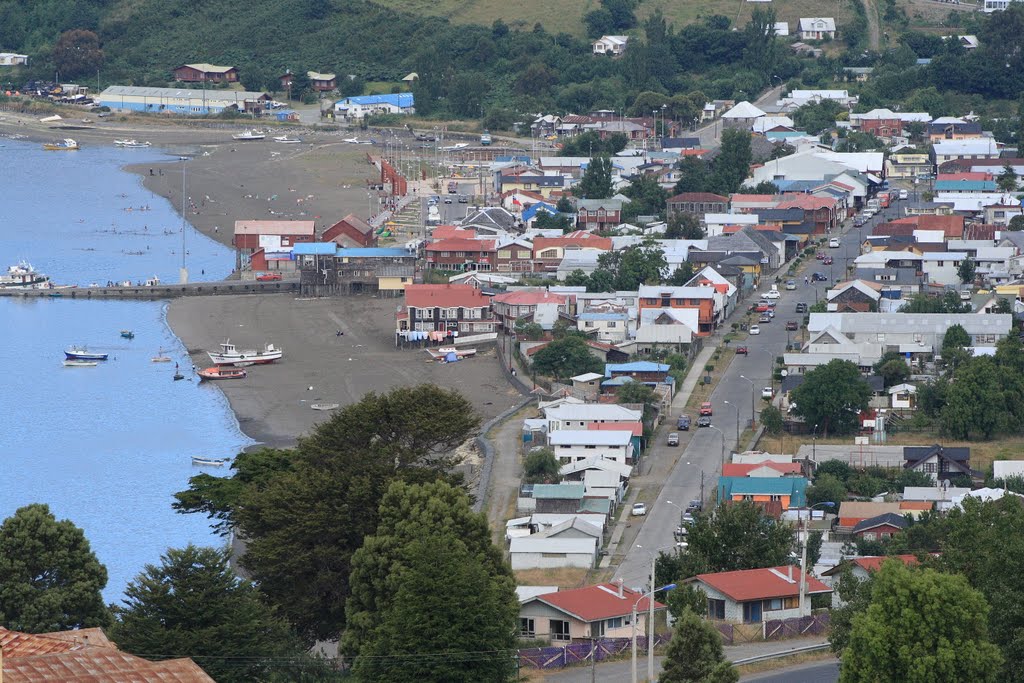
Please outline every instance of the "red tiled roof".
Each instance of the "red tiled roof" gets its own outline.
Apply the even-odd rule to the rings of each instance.
[[[946,238],[961,239],[964,231],[964,217],[955,215],[937,215],[923,214],[894,220],[892,223],[904,225],[911,225],[921,230],[942,230]]]
[[[564,304],[568,303],[569,295],[554,294],[545,289],[539,290],[522,290],[501,294],[493,297],[493,302],[514,305],[534,305],[544,303],[553,303]]]
[[[901,501],[899,504],[899,510],[916,511],[929,511],[933,508],[933,503],[929,501]]]
[[[723,472],[722,476],[727,476],[746,477],[752,470],[762,467],[767,467],[783,474],[800,474],[800,465],[797,463],[779,463],[768,461],[759,463],[727,464],[723,465]]]
[[[965,231],[964,239],[971,240],[994,240],[996,232],[1005,230],[1005,226],[990,224],[975,223],[968,226]]]
[[[688,149],[686,150],[682,150],[679,152],[680,156],[685,157],[701,157],[710,151],[706,149]]]
[[[993,174],[988,172],[959,172],[955,173],[939,173],[936,177],[936,181],[988,181],[993,180]]]
[[[884,561],[889,559],[898,560],[909,566],[914,566],[920,563],[914,555],[906,554],[905,555],[887,556],[872,556],[853,558],[851,561],[858,566],[869,572],[875,571],[879,569]]]
[[[448,284],[408,284],[405,289],[405,300],[407,306],[419,308],[430,308],[434,307],[449,308],[461,307],[468,308],[489,307],[490,299],[472,285]]]
[[[0,648],[5,658],[32,656],[46,654],[67,652],[84,646],[82,642],[76,643],[63,638],[56,638],[46,635],[39,635],[23,633],[0,627]]]
[[[178,659],[153,662],[111,648],[101,647],[88,647],[77,651],[20,657],[3,656],[3,683],[142,683],[215,683],[213,679],[190,659]]]
[[[702,574],[687,580],[687,584],[698,580],[738,602],[754,600],[798,596],[801,575],[799,567],[787,566],[780,567]],[[814,577],[809,575],[806,580],[806,590],[808,594],[832,592],[830,588]]]
[[[916,228],[916,225],[893,221],[885,223],[879,223],[873,227],[871,234],[875,236],[911,236]]]
[[[737,193],[730,196],[733,203],[739,202],[744,203],[750,202],[767,203],[776,201],[778,197],[774,195],[764,194],[749,194]]]
[[[642,436],[643,430],[643,426],[641,422],[633,423],[604,423],[590,422],[586,425],[589,430],[608,431],[630,431],[633,436]]]
[[[576,589],[538,595],[535,599],[573,616],[584,622],[590,622],[630,615],[635,603],[639,613],[649,610],[650,598],[641,598],[642,594],[627,588],[622,588],[622,597],[619,597],[619,586],[612,583],[604,583]],[[664,605],[654,600],[655,609],[664,609]]]
[[[474,239],[477,235],[476,231],[472,229],[465,229],[450,225],[439,225],[432,230],[431,237],[434,241],[439,241],[443,239],[459,238],[470,239]]]
[[[426,246],[425,250],[429,252],[446,251],[477,252],[487,252],[494,251],[495,245],[495,240],[479,240],[460,237],[453,237],[436,241]]]
[[[829,197],[822,197],[804,194],[797,195],[785,195],[786,198],[775,207],[779,209],[798,208],[806,210],[815,210],[823,208],[833,208],[837,202],[835,198]]]
[[[715,203],[713,202],[725,203],[729,201],[729,197],[707,192],[684,192],[668,199],[668,203],[689,202],[696,202]]]

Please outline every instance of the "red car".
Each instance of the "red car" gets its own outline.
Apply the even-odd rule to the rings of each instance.
[[[739,346],[738,348],[737,346],[735,353],[738,355],[748,355],[748,348],[745,346]]]
[[[833,261],[833,257],[825,257],[822,261],[823,266],[824,265],[832,265]]]
[[[700,407],[699,412],[699,416],[711,416],[713,413],[712,404],[709,402],[703,402]]]
[[[770,307],[768,303],[757,303],[753,308],[754,312],[762,313],[768,311]]]
[[[282,280],[282,275],[279,273],[264,273],[257,275],[256,280],[261,282],[274,281],[278,281]]]

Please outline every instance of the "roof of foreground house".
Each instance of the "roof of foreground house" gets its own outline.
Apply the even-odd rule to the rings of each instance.
[[[797,596],[799,594],[800,568],[789,565],[769,568],[702,574],[687,580],[686,583],[700,582],[727,596],[737,602],[745,602],[754,600]],[[806,594],[829,593],[832,589],[809,574],[806,579]]]
[[[620,596],[620,587],[612,583],[603,583],[579,588],[534,596],[533,600],[539,601],[585,622],[590,622],[629,615],[636,603],[638,612],[642,613],[649,609],[650,598],[640,598],[641,594],[628,588],[622,587]],[[655,609],[664,609],[664,605],[654,600]]]

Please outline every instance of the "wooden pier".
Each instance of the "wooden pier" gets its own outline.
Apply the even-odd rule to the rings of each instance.
[[[299,281],[295,279],[269,282],[247,281],[219,281],[182,284],[161,284],[154,286],[126,286],[78,287],[54,289],[26,289],[0,288],[0,296],[31,298],[51,298],[99,300],[110,299],[163,299],[190,296],[259,294],[289,293],[295,295],[299,293]]]

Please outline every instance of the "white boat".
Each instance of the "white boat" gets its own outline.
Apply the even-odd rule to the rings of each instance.
[[[263,140],[266,136],[262,131],[256,130],[245,130],[244,132],[232,135],[232,139],[240,141],[250,141]]]
[[[65,367],[94,367],[98,366],[98,362],[94,361],[74,359],[69,359],[62,362]]]
[[[169,357],[164,355],[162,348],[160,348],[157,355],[151,358],[151,362],[158,363],[170,362],[172,359]]]
[[[221,459],[206,458],[197,456],[192,456],[191,459],[194,466],[204,466],[221,467],[228,463],[228,459],[225,458]]]
[[[36,272],[31,264],[23,259],[16,264],[8,267],[7,273],[0,275],[0,288],[25,289],[46,289],[50,287],[49,282],[49,277],[43,274]]]
[[[441,347],[434,349],[426,349],[429,354],[435,359],[439,360],[443,360],[453,353],[460,359],[470,357],[476,355],[477,349],[473,348],[461,349],[454,347]]]
[[[282,358],[283,351],[272,344],[268,344],[261,350],[239,350],[228,340],[220,344],[221,348],[221,353],[207,352],[214,365],[246,366],[256,364],[265,364],[274,362]]]
[[[353,137],[354,138],[347,138],[343,139],[343,142],[354,144],[374,144],[372,140],[361,140],[357,138]]]
[[[71,151],[78,150],[79,146],[76,140],[69,138],[67,138],[57,143],[46,143],[42,146],[44,150],[53,151]]]
[[[138,141],[134,139],[123,139],[121,140],[114,140],[114,144],[117,146],[127,148],[141,148],[150,147],[151,143],[147,141]]]
[[[303,142],[301,139],[289,137],[286,133],[286,135],[276,136],[272,139],[276,142],[284,144],[294,144]]]
[[[310,406],[313,410],[324,411],[331,411],[336,409],[340,407],[340,404],[336,403],[329,403],[321,404],[317,403]]]

